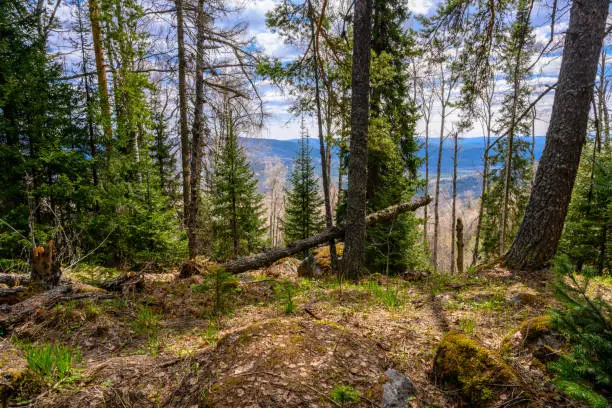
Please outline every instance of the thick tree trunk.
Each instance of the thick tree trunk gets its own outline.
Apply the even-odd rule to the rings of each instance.
[[[187,119],[186,73],[186,61],[184,36],[183,0],[176,0],[177,26],[178,60],[178,69],[179,111],[179,122],[180,124],[181,156],[182,165],[184,224],[186,228],[188,225],[188,220],[191,185],[191,150],[189,142],[189,133]]]
[[[278,248],[273,248],[261,253],[228,261],[222,265],[226,271],[235,274],[267,266],[278,260],[326,243],[333,239],[341,238],[345,236],[345,230],[344,226],[333,226],[314,236],[290,243],[286,247]],[[431,197],[423,197],[413,202],[398,204],[364,217],[364,225],[369,227],[384,222],[394,219],[397,215],[406,212],[415,210],[431,202]]]
[[[188,237],[189,255],[192,260],[200,252],[200,244],[197,229],[197,222],[199,210],[199,199],[202,164],[202,153],[205,127],[203,113],[205,100],[204,93],[204,79],[203,75],[204,67],[204,33],[205,27],[204,4],[204,0],[198,0],[196,15],[196,28],[197,32],[196,49],[195,80],[195,101],[192,134],[191,153],[191,176],[189,206],[188,217]]]
[[[102,123],[104,134],[104,141],[107,153],[112,150],[112,127],[110,105],[106,73],[106,68],[104,60],[104,52],[102,42],[103,42],[100,23],[100,14],[97,0],[89,0],[89,9],[96,66],[98,82],[98,90],[102,113]]]
[[[365,218],[366,204],[367,157],[368,141],[369,111],[369,80],[371,41],[371,23],[372,5],[370,0],[355,0],[352,78],[352,97],[351,128],[347,199],[345,248],[343,253],[342,274],[349,279],[356,279],[361,275],[364,269],[365,253],[366,226]]]
[[[326,226],[329,228],[333,225],[333,219],[331,206],[330,189],[330,177],[328,157],[325,147],[325,143],[322,126],[322,119],[320,95],[319,78],[318,42],[315,34],[314,11],[311,0],[308,3],[309,9],[311,38],[313,53],[313,66],[315,82],[315,98],[317,115],[318,133],[322,172],[322,179],[324,199]],[[337,260],[336,247],[333,238],[329,243],[331,263],[332,269],[337,270]]]
[[[545,147],[538,168],[534,184],[521,226],[511,247],[504,257],[505,266],[515,269],[533,270],[543,267],[555,254],[562,231],[576,175],[587,130],[589,110],[600,52],[606,29],[609,2],[605,0],[586,0],[572,3],[569,25],[566,35],[563,55]]]

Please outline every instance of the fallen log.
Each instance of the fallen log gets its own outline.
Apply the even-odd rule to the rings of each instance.
[[[17,287],[13,288],[0,288],[0,304],[14,304],[20,302],[20,294],[25,291],[25,287]]]
[[[228,272],[235,274],[241,273],[249,270],[262,268],[271,264],[278,260],[320,245],[328,242],[332,239],[342,238],[345,232],[343,224],[339,226],[333,226],[316,235],[290,243],[285,247],[272,248],[260,253],[254,255],[237,258],[229,261],[221,265]],[[398,215],[406,212],[413,211],[431,202],[431,197],[426,196],[409,203],[401,203],[371,214],[366,217],[366,226],[369,227],[392,219]]]
[[[54,288],[31,297],[10,307],[7,313],[0,312],[0,335],[2,335],[8,331],[14,325],[19,323],[31,315],[38,309],[51,306],[57,303],[67,293],[71,292],[72,288],[68,286],[61,285]]]
[[[21,285],[27,286],[30,281],[30,276],[26,274],[6,273],[0,273],[0,284],[4,284],[10,287],[19,286],[23,286]]]
[[[110,279],[104,281],[100,283],[99,287],[107,291],[112,292],[123,292],[126,287],[139,290],[144,287],[144,279],[143,274],[138,274],[132,272]]]

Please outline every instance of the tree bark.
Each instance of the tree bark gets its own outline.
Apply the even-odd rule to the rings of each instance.
[[[326,226],[329,228],[333,225],[333,220],[330,196],[330,175],[328,157],[325,147],[325,143],[322,126],[322,119],[320,95],[319,78],[318,42],[315,34],[314,11],[311,0],[308,1],[310,21],[311,39],[313,51],[313,65],[315,84],[315,98],[317,115],[318,133],[322,172],[322,179],[324,199]],[[336,247],[333,238],[329,243],[331,263],[332,269],[337,270],[337,260]]]
[[[179,112],[181,150],[183,188],[183,206],[184,212],[183,216],[186,229],[188,225],[188,220],[191,185],[191,157],[189,141],[189,133],[187,119],[186,73],[186,60],[184,38],[183,0],[175,0],[176,4],[177,22],[178,63],[178,70]]]
[[[228,261],[222,265],[226,271],[235,274],[267,266],[278,260],[326,243],[333,239],[338,239],[346,236],[346,228],[341,225],[339,226],[333,226],[314,236],[290,243],[285,247],[277,248],[273,248],[261,253]],[[422,197],[419,199],[409,203],[401,203],[364,217],[364,225],[368,227],[394,219],[399,214],[410,211],[414,211],[432,201],[430,197]]]
[[[455,264],[453,261],[455,258],[455,243],[456,241],[454,232],[456,228],[456,202],[457,166],[458,144],[458,134],[456,131],[453,136],[454,143],[453,158],[453,168],[452,189],[451,232],[451,254],[450,258],[451,262],[451,274],[455,274]]]
[[[203,113],[205,100],[204,91],[204,79],[203,75],[204,67],[204,33],[205,27],[204,4],[204,0],[198,0],[196,15],[196,30],[197,34],[196,47],[195,80],[195,101],[192,134],[191,153],[191,176],[189,206],[188,217],[188,237],[189,255],[192,260],[198,255],[200,248],[200,244],[197,229],[197,222],[199,210],[199,201],[204,131],[205,127]]]
[[[61,269],[58,261],[56,257],[56,251],[52,240],[48,244],[42,247],[33,247],[32,270],[29,283],[31,287],[46,289],[50,289],[58,285],[61,277]]]
[[[96,64],[98,83],[98,89],[102,112],[102,123],[104,134],[104,141],[107,153],[112,151],[112,127],[110,105],[106,73],[106,68],[104,60],[104,51],[102,43],[103,42],[100,23],[100,14],[97,0],[89,0],[89,10],[92,32],[94,51]]]
[[[366,191],[369,112],[369,80],[371,41],[371,23],[372,5],[370,0],[355,0],[353,48],[351,130],[347,198],[345,248],[343,253],[342,274],[349,279],[357,279],[364,271],[366,228]]]
[[[587,130],[589,110],[600,52],[605,34],[609,2],[605,0],[586,0],[572,3],[569,25],[565,39],[565,44],[558,82],[545,147],[537,170],[536,177],[524,217],[515,240],[503,259],[505,265],[511,269],[534,270],[544,267],[556,252],[566,216]]]
[[[434,268],[438,270],[438,255],[439,233],[439,209],[440,187],[441,170],[442,160],[442,154],[444,139],[445,114],[446,104],[442,102],[441,122],[439,140],[439,144],[437,162],[437,168],[435,189],[434,210],[434,231],[433,254],[432,260]],[[441,88],[441,92],[444,92],[444,84]],[[444,100],[443,94],[440,100]]]
[[[463,274],[464,268],[464,247],[463,226],[463,222],[461,217],[457,218],[456,227],[457,254],[456,265],[458,274]]]

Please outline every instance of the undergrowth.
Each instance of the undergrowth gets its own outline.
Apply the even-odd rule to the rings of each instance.
[[[81,362],[82,358],[81,354],[79,350],[71,347],[53,343],[36,343],[32,344],[23,344],[21,347],[23,350],[25,358],[32,373],[48,385],[55,383],[65,383],[79,377],[75,373],[75,366]]]

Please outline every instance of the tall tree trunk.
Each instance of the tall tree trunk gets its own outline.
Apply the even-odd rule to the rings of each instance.
[[[429,132],[429,118],[427,118],[425,125],[425,189],[424,194],[426,197],[429,193]],[[424,206],[424,238],[425,242],[428,242],[428,206]]]
[[[442,154],[444,138],[444,130],[446,114],[445,115],[446,105],[443,101],[442,106],[441,119],[437,165],[434,206],[434,231],[433,254],[433,265],[436,270],[438,269],[438,255],[439,233],[439,209],[440,187],[441,168],[442,160]],[[442,95],[441,100],[444,101],[444,85],[441,88]]]
[[[453,157],[453,165],[452,188],[452,199],[451,222],[451,254],[450,258],[451,270],[451,274],[455,274],[455,247],[456,241],[454,232],[456,228],[456,201],[457,169],[458,140],[458,132],[454,132],[453,137],[454,144]]]
[[[202,163],[202,155],[205,123],[204,122],[203,111],[205,102],[204,95],[204,79],[203,75],[204,67],[204,33],[205,27],[204,4],[204,0],[198,0],[196,15],[196,29],[197,33],[196,48],[195,71],[195,107],[192,133],[191,154],[191,162],[192,178],[190,188],[189,208],[188,217],[188,234],[189,256],[193,259],[199,252],[200,247],[199,238],[197,231],[197,220],[198,218],[200,186]]]
[[[311,1],[309,0],[308,5],[309,9],[311,37],[313,52],[313,66],[315,82],[315,98],[317,114],[318,133],[322,172],[322,181],[323,187],[326,225],[329,229],[333,224],[333,219],[330,196],[330,176],[328,159],[328,155],[326,151],[323,131],[322,126],[322,119],[319,80],[319,70],[318,43],[315,32],[315,25],[314,21],[315,17],[313,6]],[[331,263],[332,269],[337,270],[337,255],[333,238],[329,243]]]
[[[565,44],[558,82],[545,147],[538,168],[534,184],[519,231],[511,247],[504,257],[504,263],[509,267],[514,269],[535,270],[544,266],[555,254],[562,231],[587,131],[589,110],[600,52],[605,34],[609,2],[605,0],[586,0],[572,3],[569,25],[565,39]]]
[[[188,228],[189,212],[190,206],[189,206],[191,186],[191,149],[189,141],[189,133],[187,119],[186,71],[186,60],[184,38],[184,31],[183,0],[175,0],[176,4],[177,22],[178,63],[178,69],[179,111],[179,126],[181,145],[182,177],[183,181],[183,205],[184,213],[183,215],[185,227]]]
[[[489,158],[488,153],[490,145],[492,116],[490,114],[487,119],[487,133],[485,141],[485,145],[483,159],[483,173],[481,189],[481,197],[479,205],[479,211],[475,237],[474,249],[473,252],[471,265],[473,266],[477,264],[479,251],[480,237],[484,212],[484,208],[486,197],[488,190],[489,162]]]
[[[346,277],[352,279],[358,278],[364,270],[366,229],[366,194],[369,113],[369,80],[371,37],[371,23],[372,5],[370,0],[355,0],[353,45],[352,86],[351,130],[347,198],[345,248],[343,256],[342,274]]]
[[[102,123],[106,148],[107,153],[112,151],[112,127],[110,105],[106,73],[106,68],[104,60],[104,55],[103,42],[100,23],[100,14],[97,0],[89,0],[89,9],[96,66],[98,82],[98,90],[100,99],[102,114]]]

